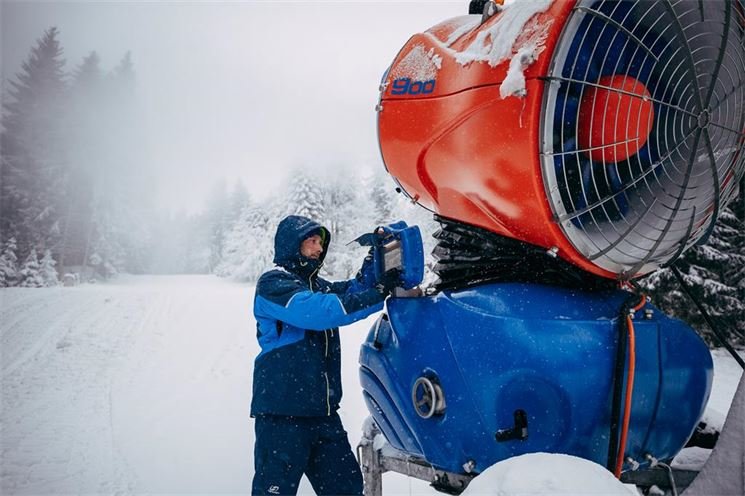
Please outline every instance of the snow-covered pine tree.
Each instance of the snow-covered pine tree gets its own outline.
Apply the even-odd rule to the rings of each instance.
[[[362,203],[364,201],[359,188],[355,186],[361,182],[357,178],[347,175],[337,174],[326,181],[323,194],[326,217],[326,226],[330,230],[332,245],[325,259],[323,271],[324,276],[336,279],[349,279],[355,275],[361,264],[367,250],[352,241],[365,232],[369,232],[375,227],[367,222],[367,216]],[[364,221],[364,225],[359,224]]]
[[[56,262],[53,258],[50,250],[46,250],[44,255],[40,263],[39,274],[45,287],[51,287],[59,285],[59,281],[57,269],[55,268]]]
[[[730,206],[735,218],[730,222],[733,226],[736,233],[732,238],[732,250],[737,256],[733,263],[726,268],[726,278],[736,287],[738,298],[741,303],[745,303],[745,177],[743,177],[739,184],[739,192]],[[741,322],[741,333],[742,328],[745,324]],[[745,337],[742,337],[742,341],[745,341]],[[739,259],[740,263],[735,263]]]
[[[107,103],[106,108],[105,144],[106,179],[98,189],[110,198],[111,213],[110,218],[115,224],[113,228],[117,236],[109,236],[109,241],[118,245],[120,256],[120,265],[115,265],[117,269],[135,273],[142,273],[149,270],[154,236],[153,201],[155,192],[151,165],[146,146],[148,139],[141,124],[143,111],[136,92],[136,77],[131,53],[127,52],[106,80],[105,98]]]
[[[239,179],[235,184],[226,205],[224,223],[225,229],[228,231],[232,229],[234,225],[240,218],[245,208],[251,205],[251,197],[244,183]]]
[[[317,177],[311,175],[301,168],[296,168],[290,175],[288,190],[285,200],[285,215],[298,215],[307,217],[324,225],[326,218],[326,212],[324,207],[323,190],[320,182]]]
[[[220,264],[222,254],[225,240],[229,227],[226,225],[228,205],[228,201],[227,186],[225,180],[221,180],[214,185],[208,196],[204,220],[208,234],[209,240],[209,272],[213,273]]]
[[[106,279],[113,277],[124,269],[124,251],[122,239],[126,234],[117,218],[117,213],[113,209],[114,204],[105,198],[100,198],[94,202],[93,223],[93,239],[88,257],[87,264],[93,267],[97,276]]]
[[[238,180],[224,206],[222,224],[223,231],[222,235],[221,252],[213,272],[220,277],[231,277],[237,268],[243,260],[243,256],[248,248],[242,244],[247,240],[247,232],[249,220],[245,219],[248,212],[252,212],[251,198],[243,182]]]
[[[132,58],[131,51],[127,51],[113,71],[111,77],[115,83],[119,87],[118,89],[121,96],[126,97],[134,97],[135,82],[136,78]]]
[[[396,191],[396,185],[392,178],[386,172],[381,169],[377,169],[367,180],[369,195],[369,200],[372,210],[373,224],[378,225],[388,224],[396,220],[396,206],[399,196]]]
[[[81,97],[90,98],[96,93],[102,90],[101,86],[103,75],[100,66],[100,58],[96,51],[91,51],[74,70],[72,76],[72,82],[71,89],[72,93],[79,93]]]
[[[6,241],[3,247],[2,254],[0,254],[0,287],[8,287],[16,285],[18,277],[18,266],[16,252],[17,248],[15,238],[11,238]]]
[[[36,249],[32,248],[23,265],[19,272],[20,280],[19,286],[24,287],[31,287],[35,288],[44,286],[44,280],[40,273],[40,266],[37,254]]]
[[[218,276],[225,277],[234,277],[238,268],[245,260],[249,255],[252,250],[253,233],[254,229],[259,229],[266,224],[266,219],[264,218],[262,210],[250,205],[245,207],[236,221],[226,235],[220,264],[216,268],[215,272]]]
[[[86,264],[87,254],[90,250],[91,237],[93,226],[93,207],[94,187],[103,183],[101,178],[105,171],[106,156],[101,135],[105,132],[105,120],[108,114],[101,110],[106,108],[104,97],[104,80],[98,55],[95,51],[89,54],[74,71],[70,87],[70,100],[68,106],[68,114],[67,139],[70,144],[68,154],[70,160],[63,207],[62,238],[59,254],[59,260],[62,271],[67,266],[81,266]]]
[[[210,264],[210,260],[213,255],[211,245],[211,241],[212,237],[206,221],[206,214],[185,216],[183,222],[172,227],[176,233],[176,238],[184,241],[176,241],[176,246],[172,253],[183,253],[183,267],[179,272],[203,274],[208,274],[213,273],[214,269]]]
[[[697,301],[704,306],[731,343],[745,345],[745,302],[739,285],[745,272],[745,254],[737,248],[743,241],[743,226],[731,209],[725,208],[722,213],[706,245],[690,248],[675,264],[680,271]],[[654,303],[668,313],[687,322],[700,331],[710,345],[720,345],[713,333],[708,327],[694,304],[690,301],[669,268],[652,274],[640,282],[650,295]]]
[[[237,264],[232,272],[231,278],[242,281],[256,281],[262,273],[271,268],[274,254],[274,234],[278,220],[271,215],[271,209],[266,209],[258,206],[248,207],[244,221],[244,235],[245,244],[236,260]]]
[[[0,229],[3,239],[16,238],[19,255],[28,254],[33,246],[53,246],[59,240],[59,229],[60,205],[65,177],[64,143],[62,130],[64,126],[63,104],[66,88],[64,80],[62,50],[58,39],[59,31],[53,27],[46,30],[31,51],[14,80],[10,80],[7,98],[3,98],[2,133],[0,137],[0,146],[3,163],[0,169]]]

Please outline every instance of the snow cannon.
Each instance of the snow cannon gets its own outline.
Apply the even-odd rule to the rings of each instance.
[[[516,0],[503,8],[488,1],[483,14],[453,18],[409,39],[384,75],[377,109],[379,142],[385,166],[407,196],[434,213],[442,228],[434,234],[437,282],[420,297],[389,297],[385,313],[374,325],[360,351],[360,377],[369,411],[392,447],[451,474],[476,474],[499,460],[530,452],[567,453],[601,463],[616,474],[654,460],[669,461],[683,448],[699,422],[711,390],[712,362],[706,345],[687,324],[666,316],[636,292],[633,280],[672,263],[688,248],[707,239],[721,210],[734,196],[745,169],[742,151],[745,125],[745,15],[740,2],[683,0],[677,2]]]
[[[684,0],[673,2],[582,0],[575,1],[517,0],[503,8],[489,1],[483,15],[466,15],[450,19],[410,38],[383,76],[377,110],[380,149],[386,168],[410,198],[447,219],[474,226],[550,251],[570,264],[601,277],[626,280],[646,274],[674,261],[688,246],[705,241],[724,205],[732,198],[745,169],[743,149],[745,90],[745,15],[741,2]]]

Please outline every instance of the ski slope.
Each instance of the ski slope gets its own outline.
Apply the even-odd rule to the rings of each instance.
[[[231,283],[209,276],[127,276],[107,284],[89,284],[71,288],[34,289],[14,288],[0,290],[0,367],[2,382],[0,429],[0,494],[104,493],[249,494],[253,469],[253,425],[249,412],[253,360],[258,351],[251,308],[254,287]],[[342,330],[344,398],[340,412],[353,446],[357,444],[366,411],[358,384],[357,353],[375,316]],[[733,360],[716,352],[715,390],[706,418],[721,426],[740,374]],[[384,494],[434,494],[427,484],[395,474],[384,475]],[[703,463],[706,453],[688,457],[687,464]],[[299,494],[314,494],[305,478]]]

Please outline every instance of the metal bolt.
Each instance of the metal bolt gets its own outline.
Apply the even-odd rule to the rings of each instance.
[[[626,458],[627,465],[628,463],[632,471],[635,471],[639,469],[640,465],[637,461],[630,457]]]
[[[645,319],[650,320],[652,319],[654,315],[654,311],[651,309],[645,309],[644,316]]]
[[[383,105],[381,104],[377,104],[375,107],[375,111],[377,112],[381,112],[383,109]]]
[[[472,473],[475,468],[476,464],[477,463],[473,460],[468,460],[467,462],[463,464],[463,468],[466,473]]]
[[[554,247],[556,246],[552,247],[547,251],[547,255],[552,256],[550,257],[556,258],[559,250],[558,247]]]

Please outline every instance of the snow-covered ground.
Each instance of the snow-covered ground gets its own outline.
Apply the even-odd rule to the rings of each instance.
[[[254,288],[227,282],[208,276],[122,277],[114,283],[50,289],[0,289],[0,367],[2,382],[0,429],[0,494],[119,493],[249,493],[253,469],[253,423],[249,416],[252,364],[257,348],[251,305]],[[345,397],[340,412],[353,446],[358,442],[363,421],[367,414],[358,385],[357,358],[359,348],[375,316],[342,330]],[[706,418],[715,425],[723,422],[740,373],[735,362],[723,353],[715,352],[715,387]],[[427,483],[388,473],[383,480],[384,494],[434,494]],[[577,463],[561,459],[561,473]],[[314,494],[304,479],[299,493]],[[525,465],[536,476],[536,458]],[[698,453],[688,458],[700,460],[707,455]]]

